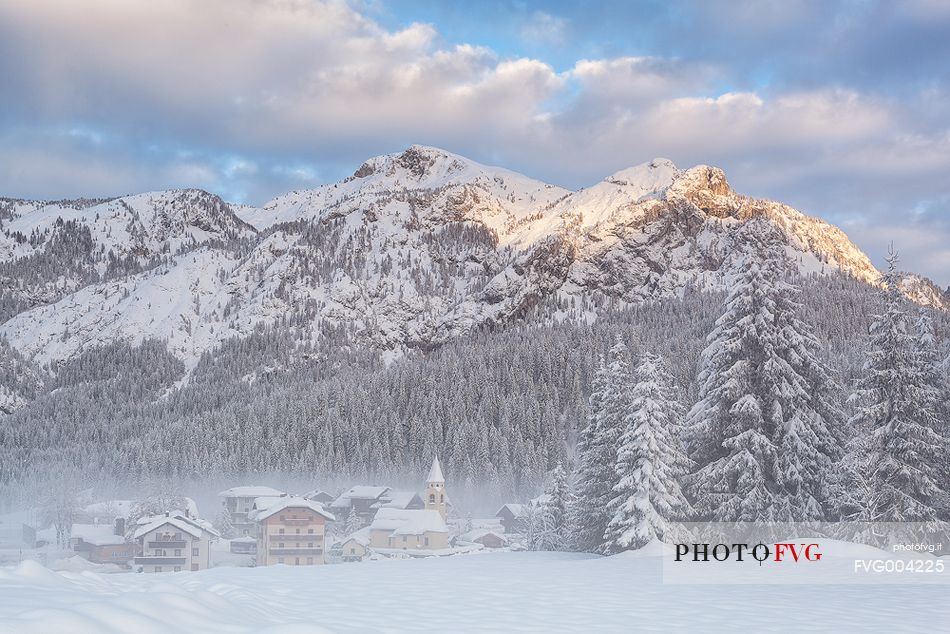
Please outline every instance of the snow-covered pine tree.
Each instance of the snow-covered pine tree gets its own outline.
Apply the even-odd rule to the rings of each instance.
[[[352,509],[346,513],[344,524],[344,534],[348,537],[363,527],[363,521],[355,510]]]
[[[570,511],[570,520],[573,535],[572,544],[574,549],[581,552],[597,552],[601,544],[606,524],[602,522],[601,509],[597,505],[603,485],[600,479],[602,471],[602,449],[600,445],[600,429],[603,416],[603,402],[606,395],[607,383],[607,369],[605,360],[602,356],[593,377],[589,399],[589,412],[586,426],[580,432],[577,444],[577,457]]]
[[[541,515],[541,528],[538,538],[538,550],[549,550],[556,551],[563,550],[567,547],[569,539],[568,510],[568,499],[569,495],[566,472],[559,463],[548,475],[548,482],[540,505]]]
[[[635,384],[615,467],[618,479],[612,504],[613,516],[608,526],[606,549],[611,552],[640,548],[652,540],[670,541],[681,536],[672,522],[689,520],[693,510],[681,490],[680,480],[689,472],[691,464],[682,447],[682,410],[673,393],[673,381],[658,356],[645,352],[639,359],[635,373]]]
[[[613,489],[618,480],[615,468],[618,444],[624,429],[624,423],[629,407],[630,376],[628,363],[629,350],[619,337],[610,350],[606,364],[602,362],[594,377],[590,399],[590,411],[588,425],[582,433],[578,448],[578,468],[575,480],[576,489],[571,515],[573,527],[575,549],[586,552],[604,552],[606,531],[611,518],[610,504],[615,496]]]
[[[852,426],[867,432],[852,448],[845,465],[850,469],[840,478],[844,488],[862,484],[863,499],[852,495],[842,513],[844,519],[872,522],[922,522],[937,519],[945,502],[940,483],[947,450],[946,441],[937,431],[938,420],[934,407],[934,373],[928,372],[923,361],[926,355],[918,348],[923,343],[911,326],[905,300],[899,288],[898,256],[892,252],[888,255],[888,269],[882,276],[883,312],[874,318],[869,329],[867,359],[854,399],[859,407],[851,422]]]
[[[837,410],[833,404],[831,375],[818,356],[820,346],[808,326],[796,317],[795,286],[781,279],[787,266],[780,239],[768,222],[757,219],[748,221],[738,235],[743,255],[738,259],[736,279],[700,359],[699,398],[687,417],[688,445],[697,470],[687,479],[698,517],[714,521],[803,521],[824,519],[825,484],[839,447]]]
[[[235,530],[233,525],[231,513],[226,507],[222,507],[217,516],[214,525],[216,530],[226,539],[231,539],[236,537]]]

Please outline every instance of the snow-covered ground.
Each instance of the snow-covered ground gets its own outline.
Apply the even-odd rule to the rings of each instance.
[[[816,572],[815,585],[682,585],[663,583],[661,558],[634,552],[608,558],[562,553],[497,553],[418,560],[396,560],[316,567],[218,568],[195,573],[135,574],[56,573],[31,562],[0,570],[0,632],[136,632],[392,632],[705,632],[712,631],[937,632],[950,628],[950,573],[921,585],[906,577],[890,585],[826,584],[867,580],[848,577],[854,553],[843,553],[832,573]]]

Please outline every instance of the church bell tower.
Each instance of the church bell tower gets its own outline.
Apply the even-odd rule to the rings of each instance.
[[[443,522],[447,517],[447,506],[448,502],[445,490],[445,481],[438,458],[435,456],[426,483],[426,488],[424,496],[426,510],[437,510],[443,518]]]

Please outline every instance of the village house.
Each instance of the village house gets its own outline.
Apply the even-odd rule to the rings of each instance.
[[[319,489],[315,489],[307,493],[302,497],[319,503],[326,507],[330,505],[335,499],[336,497],[327,492]]]
[[[211,564],[210,553],[210,542],[219,535],[204,522],[200,523],[184,516],[169,514],[152,518],[149,522],[142,525],[135,531],[134,536],[138,543],[141,554],[133,559],[135,566],[143,572],[195,571],[209,568]]]
[[[425,504],[422,497],[417,493],[409,491],[390,491],[372,506],[377,510],[381,508],[390,508],[416,510],[420,510],[425,508]]]
[[[506,534],[521,533],[524,531],[527,514],[526,505],[522,504],[510,503],[502,506],[494,516],[500,520]]]
[[[286,494],[282,492],[267,486],[237,486],[217,494],[223,498],[223,505],[229,514],[235,537],[256,537],[257,523],[249,519],[248,515],[254,508],[255,503],[258,498],[276,498]]]
[[[325,545],[326,523],[335,519],[334,515],[329,512],[320,504],[302,497],[286,495],[275,499],[258,500],[257,505],[249,517],[257,523],[257,565],[262,566],[279,564],[294,565],[319,565],[325,563]]]
[[[390,499],[386,496],[392,489],[386,486],[366,485],[356,485],[347,490],[331,503],[330,510],[338,516],[341,521],[351,513],[356,513],[362,525],[371,521],[381,505]]]
[[[477,528],[462,534],[452,540],[452,545],[479,544],[486,548],[493,549],[503,548],[509,546],[509,541],[502,533],[486,528]]]
[[[91,562],[101,564],[114,564],[128,568],[137,551],[137,544],[127,539],[125,533],[125,520],[117,517],[113,523],[89,524],[73,524],[69,538],[70,547],[79,555]]]
[[[370,527],[364,527],[337,543],[338,552],[340,559],[344,562],[350,562],[361,561],[370,554]]]

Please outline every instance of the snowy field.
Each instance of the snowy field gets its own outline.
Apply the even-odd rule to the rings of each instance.
[[[32,561],[0,571],[0,632],[26,633],[81,632],[307,632],[713,632],[718,631],[927,632],[948,631],[950,621],[950,574],[923,584],[827,585],[845,580],[852,561],[841,556],[838,572],[814,585],[680,585],[661,583],[661,559],[630,553],[608,558],[562,553],[506,552],[419,560],[394,560],[318,567],[220,568],[205,571],[147,575],[53,572]]]

